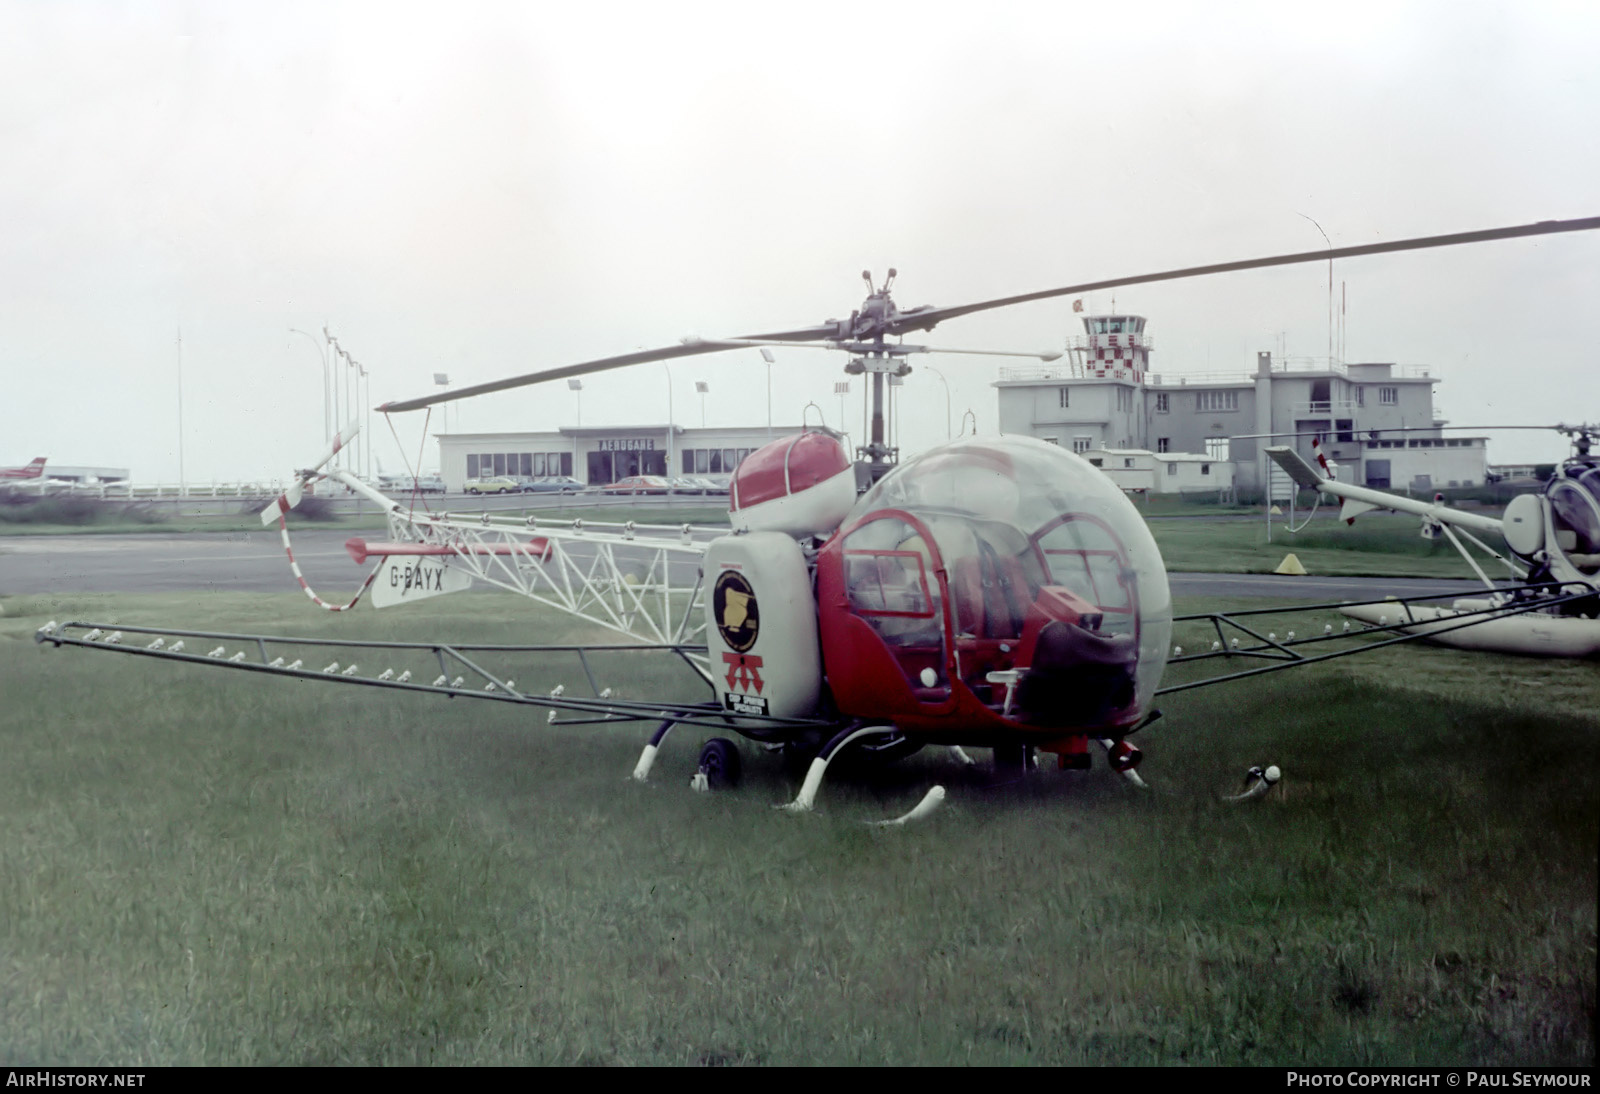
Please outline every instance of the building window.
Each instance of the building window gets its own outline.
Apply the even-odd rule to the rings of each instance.
[[[1058,392],[1059,406],[1062,408],[1068,408],[1070,404],[1069,400],[1070,390],[1068,387],[1059,387]]]
[[[479,457],[476,453],[467,454],[467,479],[477,479],[479,476]]]
[[[1059,446],[1059,438],[1054,436],[1047,436],[1042,438],[1046,443]]]
[[[1124,458],[1124,469],[1130,469],[1134,467],[1134,460],[1131,458]]]
[[[1233,411],[1238,410],[1238,392],[1234,390],[1212,390],[1196,392],[1196,410],[1200,412]]]
[[[1398,389],[1395,387],[1379,387],[1380,401],[1381,405],[1396,405],[1398,400]]]
[[[1357,407],[1365,407],[1365,388],[1361,386],[1357,386],[1355,390],[1355,399]]]
[[[1206,437],[1205,442],[1205,452],[1208,458],[1218,462],[1225,461],[1229,458],[1229,439],[1225,437]]]
[[[1103,466],[1103,459],[1098,457],[1094,457],[1089,459],[1090,464],[1098,468]]]
[[[1169,452],[1170,439],[1163,437],[1158,439],[1158,453],[1165,453]]]
[[[1132,390],[1127,388],[1117,387],[1117,411],[1132,411],[1133,397]]]
[[[1169,413],[1169,397],[1168,393],[1163,392],[1156,395],[1156,413]]]
[[[1175,462],[1167,462],[1167,474],[1170,476],[1174,476],[1178,474],[1178,464]]]
[[[1077,454],[1081,454],[1088,451],[1092,442],[1092,438],[1087,436],[1075,436],[1073,440],[1073,451]]]
[[[1202,463],[1200,469],[1200,473],[1203,475],[1209,475],[1210,464],[1206,463]]]

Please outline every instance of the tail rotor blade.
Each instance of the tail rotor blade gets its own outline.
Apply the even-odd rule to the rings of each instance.
[[[302,476],[309,476],[321,471],[360,431],[360,423],[358,419],[351,421],[334,439],[330,447],[318,463],[311,467],[308,471],[302,472]]]
[[[264,527],[269,527],[298,505],[304,494],[304,488],[360,431],[360,424],[358,419],[350,422],[334,439],[329,448],[318,462],[310,468],[300,472],[285,492],[272,501],[260,514],[261,521]]]

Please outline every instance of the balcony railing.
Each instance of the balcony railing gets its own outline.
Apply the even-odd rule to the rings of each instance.
[[[1210,384],[1252,384],[1259,377],[1254,371],[1216,371],[1212,372],[1186,372],[1179,374],[1147,374],[1147,383],[1153,387],[1173,387]],[[1063,361],[1043,367],[1000,367],[999,380],[1009,382],[1043,381],[1087,378],[1082,364]],[[1348,366],[1343,362],[1322,357],[1290,357],[1274,359],[1271,376],[1313,373],[1330,373],[1348,378]],[[1382,385],[1386,379],[1431,379],[1430,366],[1422,365],[1392,366],[1391,377],[1385,378],[1361,379],[1355,382],[1370,386]],[[1132,368],[1134,362],[1126,359],[1119,361],[1115,359],[1097,363],[1096,367],[1117,367]],[[1369,402],[1377,397],[1369,394]],[[1338,403],[1354,407],[1354,403]],[[1150,348],[1147,340],[1143,348]]]
[[[1330,401],[1324,400],[1291,404],[1291,412],[1296,415],[1320,414],[1352,419],[1364,408],[1354,401]]]
[[[1124,334],[1080,335],[1069,339],[1068,346],[1076,350],[1090,350],[1098,348],[1136,348],[1148,351],[1154,349],[1154,341],[1150,336],[1143,334]]]

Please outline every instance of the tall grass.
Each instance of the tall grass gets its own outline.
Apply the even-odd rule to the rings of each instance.
[[[205,598],[11,598],[0,605],[0,748],[8,760],[0,800],[0,1058],[16,1064],[309,1063],[1573,1063],[1593,1056],[1598,726],[1594,669],[1452,653],[1455,677],[1413,689],[1428,663],[1403,661],[1395,678],[1329,665],[1289,678],[1170,697],[1164,719],[1142,735],[1152,792],[1139,795],[1105,772],[1040,774],[1013,786],[962,773],[937,749],[879,773],[831,774],[816,816],[773,812],[796,788],[776,759],[746,749],[747,785],[729,794],[689,793],[699,734],[678,730],[645,786],[626,778],[649,727],[561,727],[491,703],[439,701],[34,646],[28,636],[47,615],[439,640],[560,640],[578,633],[563,619],[486,597],[445,597],[394,615],[315,616],[298,598],[222,595]],[[933,780],[951,784],[951,804],[920,827],[874,831],[861,821],[901,812]],[[634,697],[693,685],[614,654],[598,671]],[[1249,763],[1282,765],[1285,783],[1254,808],[1221,804]],[[582,683],[575,662],[520,667],[530,684]],[[1553,689],[1569,700],[1547,708],[1537,696]]]
[[[143,526],[161,523],[166,515],[148,503],[122,503],[69,495],[41,497],[20,491],[0,489],[0,526],[83,526],[109,524]]]

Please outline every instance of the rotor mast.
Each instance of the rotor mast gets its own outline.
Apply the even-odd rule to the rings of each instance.
[[[890,268],[881,289],[874,286],[870,271],[862,271],[870,293],[861,309],[852,315],[848,328],[858,338],[865,333],[870,340],[847,344],[853,355],[844,368],[847,375],[870,375],[870,429],[867,443],[856,447],[856,472],[858,489],[865,489],[883,477],[898,462],[898,446],[892,447],[886,441],[885,380],[887,376],[906,377],[912,370],[905,357],[917,348],[887,343],[885,327],[900,314],[889,293],[898,270]]]

